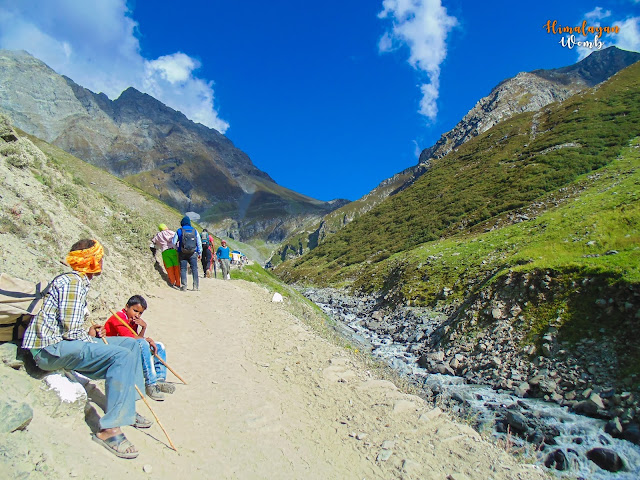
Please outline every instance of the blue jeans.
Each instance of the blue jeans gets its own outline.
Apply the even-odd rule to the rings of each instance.
[[[191,266],[193,282],[193,288],[195,289],[199,288],[198,269],[198,257],[195,252],[190,256],[185,256],[181,253],[179,254],[180,264],[181,285],[186,288],[187,284],[187,267],[188,263]]]
[[[144,339],[136,339],[140,349],[142,367],[145,383],[147,385],[153,385],[160,381],[166,380],[166,368],[151,352],[149,343]],[[166,352],[163,344],[159,342],[156,342],[158,356],[164,361],[166,362]]]
[[[138,344],[133,338],[125,337],[109,337],[109,344],[87,342],[79,340],[65,340],[44,348],[33,358],[40,369],[47,371],[53,371],[61,369],[74,370],[92,379],[105,379],[105,386],[106,406],[104,414],[100,420],[100,428],[105,429],[135,424],[135,402],[139,397],[134,386],[143,389],[144,385]]]

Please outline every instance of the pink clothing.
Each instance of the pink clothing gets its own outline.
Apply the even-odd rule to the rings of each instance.
[[[157,233],[152,239],[151,242],[161,248],[161,252],[171,248],[175,248],[175,245],[173,243],[173,239],[176,233],[168,229],[166,229]]]

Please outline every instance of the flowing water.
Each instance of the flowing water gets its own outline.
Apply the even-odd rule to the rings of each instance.
[[[454,406],[455,410],[466,416],[473,416],[479,428],[492,428],[493,435],[513,444],[514,449],[535,450],[526,441],[508,432],[501,431],[495,419],[508,413],[513,418],[535,419],[536,423],[542,425],[541,430],[552,433],[546,436],[542,447],[534,451],[539,464],[547,464],[557,475],[588,480],[640,480],[640,447],[630,442],[612,437],[604,432],[605,421],[571,413],[568,408],[535,399],[525,399],[496,391],[488,386],[468,384],[460,377],[432,374],[417,365],[417,358],[407,350],[407,346],[394,342],[391,336],[378,334],[364,327],[364,319],[343,309],[336,310],[333,306],[315,302],[340,325],[343,333],[384,361],[397,371],[406,376],[414,383],[420,385],[428,392],[438,395],[440,400]],[[601,448],[615,451],[625,464],[625,470],[614,473],[602,469],[587,458],[587,452],[595,448]],[[555,470],[554,465],[563,464],[562,471]]]

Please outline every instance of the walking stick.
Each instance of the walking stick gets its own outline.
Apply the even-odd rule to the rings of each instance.
[[[159,356],[154,352],[154,356],[168,369],[180,380],[186,385],[188,383],[179,375]],[[119,317],[113,309],[109,309],[113,316],[121,322],[125,326],[136,336],[139,335],[132,329],[130,325]]]
[[[177,449],[170,438],[169,435],[162,424],[160,420],[140,390],[138,386],[134,384],[135,389],[151,412],[156,421],[164,433],[168,440],[172,449],[177,452]],[[99,338],[101,338],[105,344],[109,344],[104,336],[102,336]]]

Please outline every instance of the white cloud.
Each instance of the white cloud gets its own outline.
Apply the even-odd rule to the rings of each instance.
[[[597,22],[588,25],[595,27],[616,26],[619,28],[619,33],[604,34],[600,39],[603,44],[603,48],[612,46],[616,46],[622,49],[636,52],[640,51],[640,17],[630,17],[622,21],[616,21],[612,23],[601,24]],[[577,48],[578,54],[578,59],[582,60],[595,50],[587,47],[582,46]],[[590,41],[594,41],[594,36],[590,36],[585,40]],[[581,37],[579,40],[583,40]]]
[[[591,20],[599,20],[610,16],[612,11],[608,10],[604,11],[602,7],[597,7],[593,10],[585,14],[585,18]]]
[[[201,66],[198,62],[183,53],[176,53],[176,54],[159,57],[158,59],[148,62],[148,68],[150,72],[158,72],[164,78],[172,84],[179,83],[183,83],[189,79],[193,71]]]
[[[421,153],[423,149],[420,145],[416,140],[413,140],[414,148],[413,155],[414,153],[415,158],[419,159]]]
[[[83,0],[0,0],[0,48],[27,51],[44,62],[57,72],[71,78],[77,83],[95,92],[103,92],[114,100],[124,90],[130,86],[153,96],[170,107],[180,111],[192,120],[216,129],[223,133],[229,128],[229,123],[219,118],[214,105],[213,82],[198,78],[195,73],[201,63],[180,51],[154,59],[142,58],[139,42],[135,35],[138,25],[130,16],[125,0],[102,0],[98,2],[87,2]]]
[[[618,26],[621,32],[615,35],[615,45],[622,49],[627,50],[636,51],[636,52],[640,51],[640,17],[631,17],[623,21],[614,23],[614,26]]]
[[[437,100],[439,93],[439,86],[440,66],[446,57],[447,52],[446,41],[448,34],[458,23],[456,18],[448,15],[440,0],[383,0],[383,10],[378,16],[383,19],[387,18],[392,20],[393,24],[391,30],[386,32],[380,40],[378,45],[380,52],[388,52],[399,48],[403,45],[408,46],[410,51],[408,62],[414,69],[426,74],[428,81],[420,86],[422,96],[419,113],[434,121],[438,113]]]

